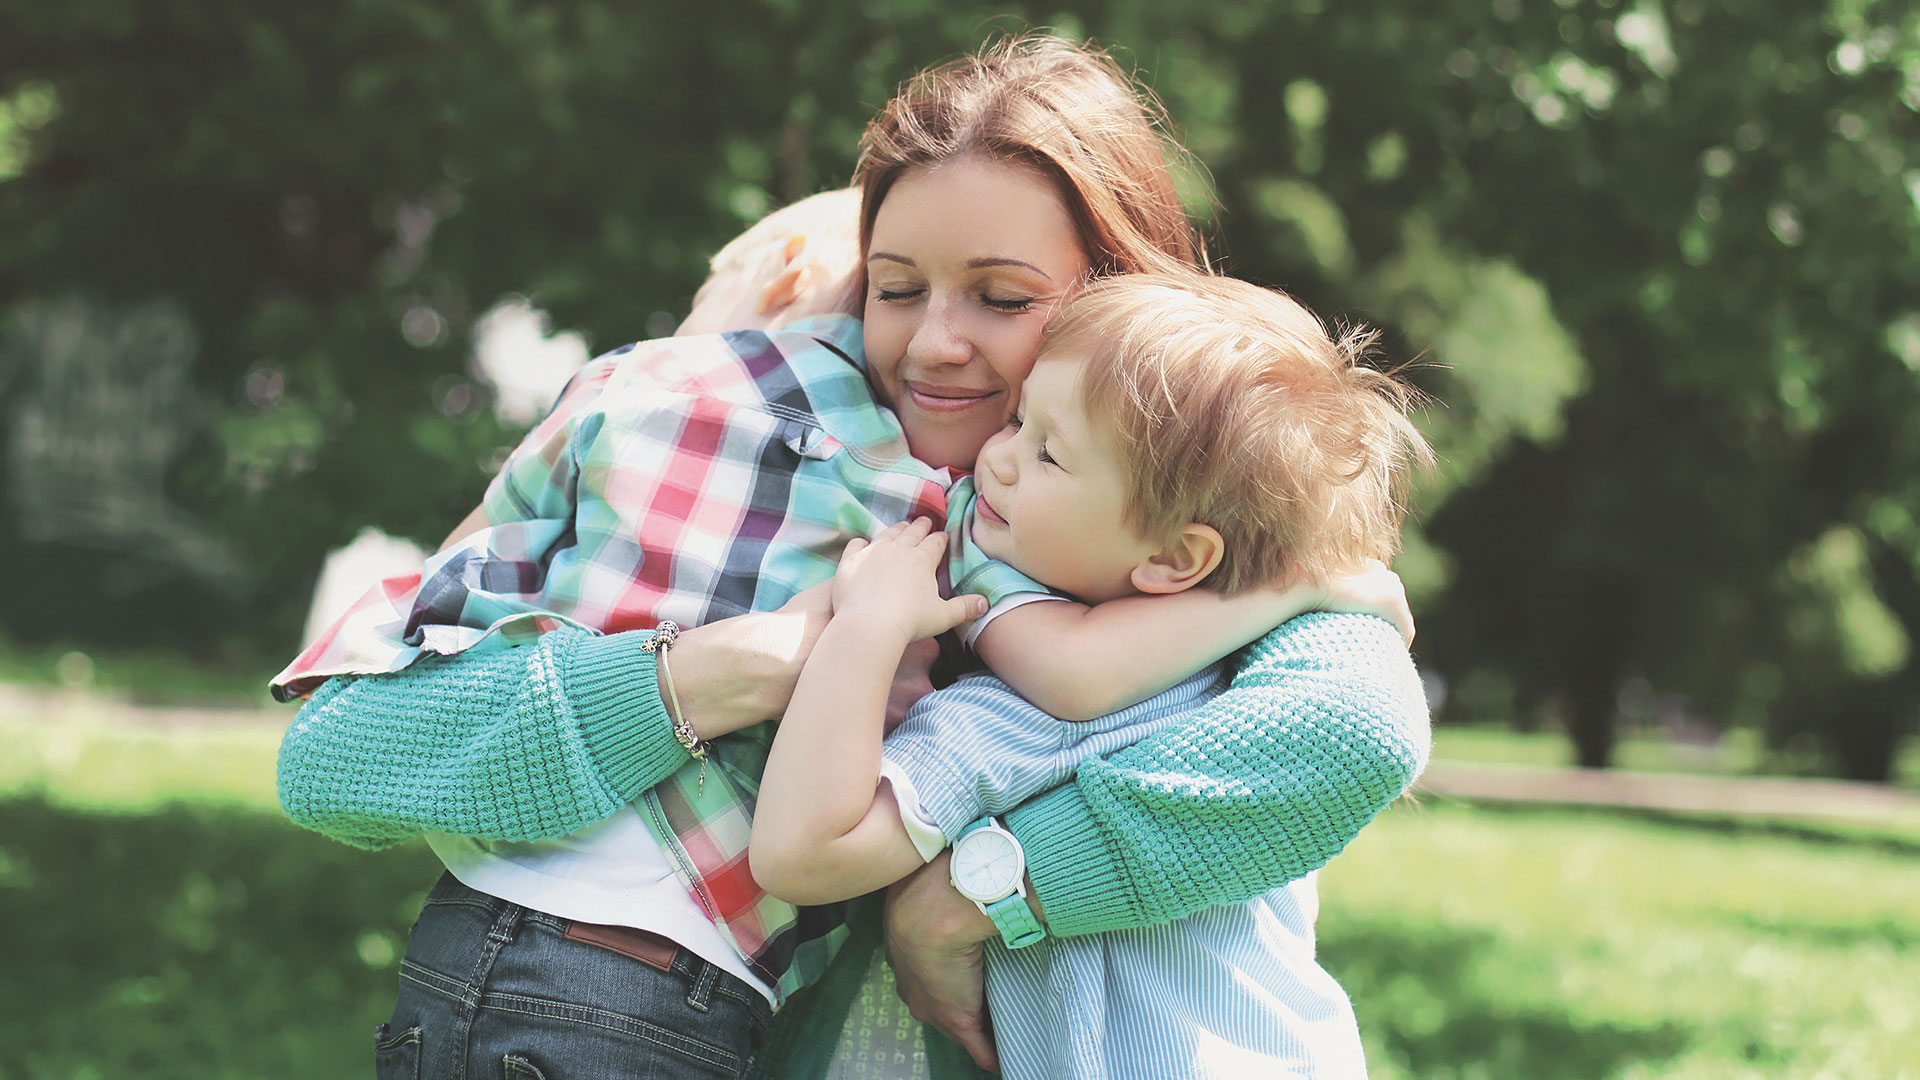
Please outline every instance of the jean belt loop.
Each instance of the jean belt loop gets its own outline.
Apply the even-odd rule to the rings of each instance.
[[[511,943],[519,925],[527,910],[520,905],[509,902],[503,902],[503,908],[488,931],[487,940],[496,947]]]
[[[693,980],[686,1001],[689,1007],[699,1012],[709,1012],[711,998],[720,970],[713,963],[703,960],[697,960]]]

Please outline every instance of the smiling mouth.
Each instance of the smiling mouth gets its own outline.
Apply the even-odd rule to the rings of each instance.
[[[907,382],[906,389],[917,408],[931,412],[954,412],[966,410],[999,395],[1000,390],[977,390],[962,388],[931,386]]]
[[[979,517],[996,524],[1004,526],[1008,525],[1007,521],[992,505],[976,487],[976,509]]]

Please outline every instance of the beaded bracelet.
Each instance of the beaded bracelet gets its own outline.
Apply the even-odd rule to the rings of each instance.
[[[683,714],[667,661],[667,654],[677,641],[680,629],[676,623],[666,620],[658,624],[652,637],[641,644],[641,649],[656,656],[658,681],[666,693],[665,702],[675,738],[687,751],[691,757],[702,762],[697,784],[697,790],[703,790],[707,758],[711,743],[700,739]]]

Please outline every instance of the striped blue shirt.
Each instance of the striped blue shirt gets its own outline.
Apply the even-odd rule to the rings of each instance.
[[[1365,1077],[1364,1056],[1348,996],[1314,958],[1312,881],[1300,879],[1241,904],[1217,906],[1160,926],[1045,941],[1015,952],[993,940],[987,954],[987,995],[1004,1076],[1010,1080],[1295,1077],[1338,1078]],[[1123,749],[1205,703],[1228,686],[1227,672],[1218,664],[1139,705],[1084,723],[1065,723],[1040,711],[995,677],[977,674],[924,698],[885,743],[884,757],[906,815],[922,817],[950,839],[983,815],[1000,813],[1071,778],[1082,759]]]

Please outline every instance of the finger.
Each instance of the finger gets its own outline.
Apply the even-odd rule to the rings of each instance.
[[[923,516],[916,518],[906,526],[903,538],[909,543],[917,543],[929,534],[932,522],[929,518]]]
[[[863,538],[855,537],[849,541],[843,550],[842,557],[843,562],[871,545],[869,541]]]
[[[884,529],[875,537],[875,541],[894,539],[905,533],[909,523],[901,522],[896,522]]]
[[[924,537],[919,541],[918,546],[922,551],[936,557],[943,551],[948,541],[947,534],[943,530],[933,532]]]
[[[945,601],[947,617],[951,620],[948,624],[949,629],[971,620],[977,619],[985,615],[989,606],[986,598],[977,594],[962,594]]]
[[[974,1060],[981,1068],[991,1072],[999,1072],[997,1056],[993,1042],[984,1025],[977,1022],[967,1028],[950,1033],[967,1051]]]

